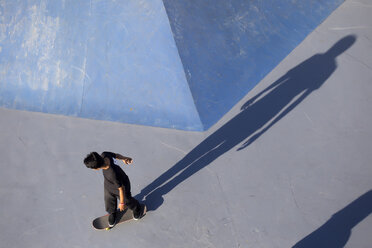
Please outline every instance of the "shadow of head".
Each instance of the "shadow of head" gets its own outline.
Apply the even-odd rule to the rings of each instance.
[[[336,42],[325,54],[331,57],[336,57],[338,56],[350,48],[356,41],[356,36],[354,35],[349,35]]]

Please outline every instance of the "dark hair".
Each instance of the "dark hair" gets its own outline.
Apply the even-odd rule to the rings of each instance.
[[[84,160],[84,164],[85,164],[87,168],[95,169],[99,169],[100,168],[104,165],[104,161],[102,157],[96,152],[90,152],[92,153],[88,154]]]

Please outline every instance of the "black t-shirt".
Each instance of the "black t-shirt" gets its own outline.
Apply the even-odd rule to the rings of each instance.
[[[100,155],[104,158],[105,163],[110,165],[110,168],[106,170],[101,170],[103,171],[104,181],[104,186],[107,190],[117,192],[119,187],[124,187],[125,191],[130,191],[130,186],[129,179],[125,172],[117,165],[114,163],[113,159],[117,157],[115,153],[108,152],[104,152]]]

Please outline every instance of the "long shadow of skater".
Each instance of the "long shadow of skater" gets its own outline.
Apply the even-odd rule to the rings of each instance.
[[[345,246],[350,237],[352,228],[356,226],[360,222],[368,216],[372,211],[372,189],[357,199],[346,207],[335,214],[323,225],[315,231],[297,243],[293,248],[341,248]]]
[[[177,163],[144,188],[138,196],[140,200],[146,197],[147,210],[156,210],[163,202],[163,196],[189,177],[208,165],[220,156],[245,140],[248,139],[238,150],[243,149],[249,145],[300,103],[310,94],[324,83],[336,69],[336,57],[348,49],[357,39],[353,36],[347,36],[338,42],[324,54],[317,54],[308,59],[289,71],[283,76],[267,88],[244,104],[240,113],[215,132],[208,137]]]

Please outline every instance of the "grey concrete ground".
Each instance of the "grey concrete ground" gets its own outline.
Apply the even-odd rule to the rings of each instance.
[[[339,8],[216,125],[204,133],[187,132],[10,110],[0,109],[1,164],[0,183],[0,247],[300,247],[349,247],[364,248],[371,247],[372,212],[372,107],[372,2],[359,0],[346,2]],[[107,150],[133,156],[135,163],[124,167],[132,182],[133,194],[141,198],[150,207],[147,216],[140,221],[123,224],[108,232],[95,231],[91,226],[92,219],[104,213],[102,174],[84,167],[82,161],[85,155],[92,150],[100,152]]]

